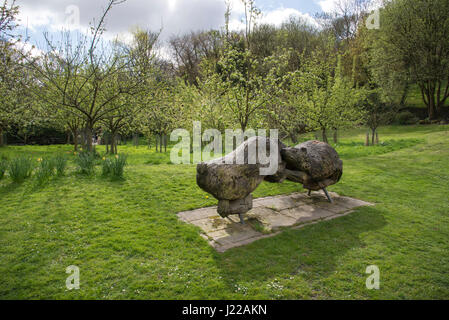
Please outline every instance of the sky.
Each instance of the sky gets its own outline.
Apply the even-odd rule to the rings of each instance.
[[[105,39],[112,39],[118,37],[125,41],[130,39],[130,30],[136,27],[157,31],[162,28],[160,39],[164,41],[169,39],[173,35],[179,35],[193,31],[213,29],[218,29],[224,26],[225,0],[129,0],[114,7],[107,17]],[[43,33],[47,32],[56,37],[62,29],[77,30],[81,32],[88,32],[89,23],[99,18],[108,0],[16,0],[20,8],[19,18],[21,27],[20,32],[29,37],[30,43],[35,44],[38,48],[44,46]],[[261,22],[278,25],[291,16],[300,16],[313,23],[313,15],[318,12],[330,10],[335,0],[256,0],[256,4],[262,11]],[[242,28],[243,7],[240,0],[228,0],[231,2],[232,14],[230,24],[231,29],[237,29]]]

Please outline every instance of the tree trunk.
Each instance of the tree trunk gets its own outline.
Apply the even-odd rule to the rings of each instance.
[[[0,147],[3,147],[5,143],[4,142],[3,130],[4,129],[0,128]]]
[[[160,146],[160,147],[159,150],[160,148],[160,153],[163,153],[162,146],[163,148],[163,138],[162,133],[159,137],[160,141],[159,140]]]
[[[403,92],[401,97],[400,106],[405,106],[406,101],[408,96],[410,85],[407,81],[404,87]]]
[[[429,81],[428,84],[428,93],[429,111],[429,120],[434,120],[436,117],[437,116],[435,99],[435,85]]]
[[[434,120],[436,116],[435,107],[435,102],[434,97],[429,97],[429,107],[428,105],[429,120]]]
[[[322,136],[323,142],[328,143],[328,137],[327,139],[326,129],[324,129],[326,128],[322,129]]]
[[[380,144],[379,143],[379,138],[377,130],[376,131],[376,145]]]
[[[92,126],[87,126],[85,130],[86,142],[86,147],[88,152],[92,152],[93,150],[93,145],[92,140],[93,134],[93,130]]]
[[[151,148],[151,138],[149,135],[148,138],[147,137],[148,140],[147,142],[148,146],[149,151]]]
[[[70,145],[71,143],[71,134],[69,130],[67,133],[67,145]]]
[[[164,148],[166,154],[167,152],[167,135],[164,134],[163,138],[164,136]]]
[[[333,136],[334,143],[337,144],[338,142],[338,129],[334,129]]]
[[[75,152],[78,151],[78,130],[76,129],[74,129],[72,133],[73,137],[74,145],[74,150]]]
[[[117,149],[116,145],[117,143],[116,138],[116,134],[113,132],[111,132],[110,137],[110,153],[112,154],[116,154],[116,147]]]
[[[139,138],[138,134],[134,134],[133,137],[133,145],[136,147],[138,147],[139,143]]]
[[[376,129],[374,129],[376,128],[372,129],[372,138],[371,136],[372,140],[372,145],[375,145],[375,141]]]
[[[366,135],[365,146],[370,146],[370,135],[368,131]]]
[[[294,145],[296,145],[298,141],[298,137],[294,132],[290,132],[289,135],[291,140]]]

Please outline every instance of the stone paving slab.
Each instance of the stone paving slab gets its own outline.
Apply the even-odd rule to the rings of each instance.
[[[311,224],[340,217],[351,213],[355,208],[365,206],[372,206],[373,204],[360,200],[342,196],[332,192],[330,194],[334,202],[329,204],[323,192],[313,192],[310,197],[304,193],[299,193],[256,199],[254,200],[253,209],[245,215],[245,225],[240,225],[238,215],[231,216],[225,219],[221,218],[217,212],[217,207],[204,208],[178,213],[179,220],[192,224],[202,229],[202,235],[217,251],[222,252],[232,248],[242,246],[263,238],[272,237],[280,233],[284,229],[289,227],[295,229]]]

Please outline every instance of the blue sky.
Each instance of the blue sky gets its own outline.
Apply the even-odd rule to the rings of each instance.
[[[318,1],[308,0],[282,0],[284,1],[276,0],[258,0],[258,6],[264,9],[273,9],[281,7],[288,8],[293,8],[305,13],[313,14],[321,11],[321,7],[319,6]]]

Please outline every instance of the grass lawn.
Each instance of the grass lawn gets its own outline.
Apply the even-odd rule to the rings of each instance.
[[[160,155],[143,147],[121,146],[118,151],[129,155],[129,165],[125,170],[125,181],[114,181],[101,177],[99,168],[93,177],[77,175],[72,161],[65,177],[53,178],[44,186],[37,186],[33,177],[22,184],[13,184],[8,176],[0,181],[0,299],[382,299],[449,299],[449,126],[381,127],[380,138],[384,145],[373,147],[363,147],[365,129],[346,131],[337,149],[345,163],[343,181],[329,189],[344,195],[376,203],[375,207],[360,208],[348,216],[295,230],[288,230],[280,235],[220,254],[214,251],[200,235],[200,230],[177,220],[176,212],[217,204],[215,199],[210,199],[195,185],[195,166],[168,165],[168,155]],[[58,153],[73,158],[70,146],[30,147],[1,147],[0,157],[12,158],[20,154],[29,155],[35,158]],[[290,193],[301,189],[298,185],[289,182],[281,185],[264,183],[255,193],[256,197]],[[369,264],[380,267],[381,290],[367,290],[365,269]],[[80,290],[67,291],[65,268],[73,264],[80,268]]]

